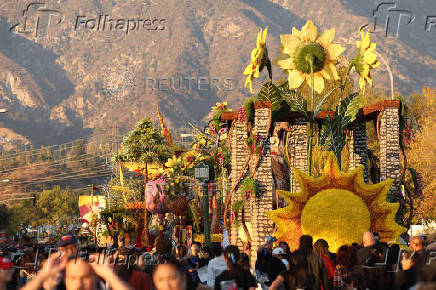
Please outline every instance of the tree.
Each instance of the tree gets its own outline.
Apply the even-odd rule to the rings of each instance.
[[[137,124],[134,130],[129,133],[127,137],[125,137],[122,143],[121,151],[115,156],[115,160],[119,162],[133,162],[144,165],[144,172],[143,170],[145,184],[149,181],[149,172],[148,170],[151,164],[163,164],[172,156],[173,151],[165,139],[161,134],[159,129],[155,127],[150,119],[146,118]],[[143,242],[147,247],[149,244],[148,212],[145,206],[144,215],[144,231]],[[145,191],[145,185],[144,186],[144,193]]]
[[[24,200],[13,206],[11,212],[10,227],[13,231],[17,230],[20,224],[35,226],[46,224],[55,225],[61,224],[66,225],[71,224],[75,219],[79,217],[78,200],[78,195],[69,188],[62,189],[58,186],[56,186],[51,189],[43,190],[40,194],[36,195],[37,201],[33,207],[33,201],[28,200]]]
[[[11,213],[10,209],[6,206],[6,205],[2,204],[0,206],[0,231],[5,230],[7,230],[9,226],[9,221]]]
[[[415,104],[420,107],[419,112],[415,106],[412,106],[411,110],[418,112],[415,116],[418,128],[414,138],[413,138],[407,153],[410,166],[417,170],[422,175],[423,189],[423,196],[421,201],[416,209],[415,217],[415,221],[426,220],[436,220],[436,197],[434,193],[436,190],[436,150],[435,146],[436,142],[436,135],[433,133],[436,132],[436,104],[431,96],[430,98],[427,92],[418,102],[419,97],[415,96]],[[436,90],[432,93],[435,94]]]

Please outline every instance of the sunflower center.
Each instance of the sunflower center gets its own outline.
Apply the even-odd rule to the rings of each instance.
[[[326,58],[326,54],[325,50],[321,44],[313,42],[303,45],[295,50],[294,56],[296,69],[304,73],[311,73],[311,70],[310,66],[312,61],[313,68],[313,72],[317,72],[323,69]]]
[[[369,210],[364,201],[352,192],[347,190],[337,189],[327,189],[319,192],[314,196],[309,199],[302,212],[301,219],[301,225],[304,234],[309,234],[316,240],[320,238],[326,239],[330,246],[331,250],[335,252],[341,245],[356,242],[360,243],[364,232],[369,231],[371,222]]]

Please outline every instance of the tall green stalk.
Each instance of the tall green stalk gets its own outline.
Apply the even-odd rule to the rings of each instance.
[[[311,74],[311,102],[310,109],[311,113],[309,119],[310,125],[309,129],[308,144],[308,172],[309,176],[311,176],[312,170],[312,162],[313,148],[314,122],[315,118],[314,113],[314,82],[313,61],[313,57],[311,54],[307,59],[308,63],[310,64]]]

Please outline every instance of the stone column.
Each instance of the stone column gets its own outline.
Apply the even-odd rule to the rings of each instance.
[[[252,196],[251,201],[252,210],[251,215],[251,223],[253,228],[252,239],[251,257],[254,264],[258,247],[263,244],[267,235],[271,235],[273,231],[273,222],[266,216],[266,212],[273,210],[273,181],[271,163],[271,156],[270,139],[268,136],[268,128],[270,117],[270,102],[255,102],[255,122],[254,133],[260,135],[264,143],[264,149],[263,154],[257,167],[252,169],[255,170],[255,178],[258,182],[257,193],[256,197]]]
[[[399,107],[388,107],[381,113],[382,115],[380,121],[380,165],[381,175],[380,177],[381,181],[389,179],[394,179],[394,183],[388,194],[388,201],[393,201],[393,194],[399,190],[399,180],[401,167],[399,125]]]
[[[232,152],[231,159],[231,166],[232,170],[231,173],[232,187],[236,182],[242,171],[248,155],[245,143],[247,136],[247,131],[246,126],[238,121],[236,121],[232,130],[231,135],[231,147]],[[238,228],[234,222],[230,227],[231,235],[230,241],[232,245],[236,245],[242,248],[243,244],[238,235]],[[242,197],[238,190],[234,195],[232,199],[232,203]],[[248,166],[246,171],[248,173]]]
[[[308,169],[308,155],[307,148],[308,144],[307,129],[307,120],[301,117],[295,119],[290,128],[290,135],[288,147],[289,153],[291,170],[290,175],[290,192],[297,192],[301,189],[297,179],[294,175],[292,168],[296,168],[306,173]]]
[[[365,120],[361,119],[356,119],[351,126],[351,130],[349,132],[350,136],[349,143],[349,170],[353,169],[360,165],[364,165],[364,179],[365,183],[368,183],[368,159],[367,142],[366,125]]]

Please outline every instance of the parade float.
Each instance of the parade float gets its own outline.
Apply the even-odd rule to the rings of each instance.
[[[320,33],[310,19],[300,30],[294,27],[291,34],[282,34],[279,55],[271,62],[266,42],[268,27],[258,33],[256,47],[251,51],[250,62],[242,74],[247,75],[245,84],[253,94],[253,81],[266,71],[268,78],[257,94],[245,100],[243,107],[233,111],[225,103],[218,103],[212,109],[212,118],[205,128],[192,127],[196,135],[191,148],[183,149],[174,144],[170,131],[165,125],[161,113],[157,112],[161,130],[157,129],[150,119],[145,119],[125,138],[114,161],[119,169],[120,179],[110,188],[121,193],[124,211],[136,214],[136,235],[142,237],[141,246],[150,246],[149,226],[153,216],[157,218],[158,234],[164,234],[180,243],[188,243],[194,239],[207,243],[221,240],[219,222],[221,218],[229,232],[230,242],[241,247],[254,258],[258,247],[262,245],[266,236],[273,234],[280,241],[287,241],[293,250],[298,247],[298,238],[303,234],[326,239],[333,250],[343,244],[360,243],[364,231],[378,232],[383,241],[398,240],[410,224],[413,208],[413,191],[419,190],[418,173],[407,166],[404,148],[408,133],[405,114],[407,110],[402,99],[384,100],[365,106],[360,105],[367,86],[372,86],[371,71],[378,67],[376,44],[371,42],[369,33],[361,29],[354,53],[349,61],[343,56],[345,48],[335,42],[335,28]],[[144,179],[142,194],[133,199],[126,197],[132,190],[127,187],[123,175],[125,168],[138,174]],[[369,137],[368,130],[372,125],[379,148],[377,165],[372,162],[375,153],[368,148]],[[273,65],[281,70],[287,78],[273,81]],[[203,179],[196,175],[204,165],[210,173]],[[413,185],[405,183],[406,169],[411,173]],[[353,77],[358,79],[358,91],[353,90]]]

